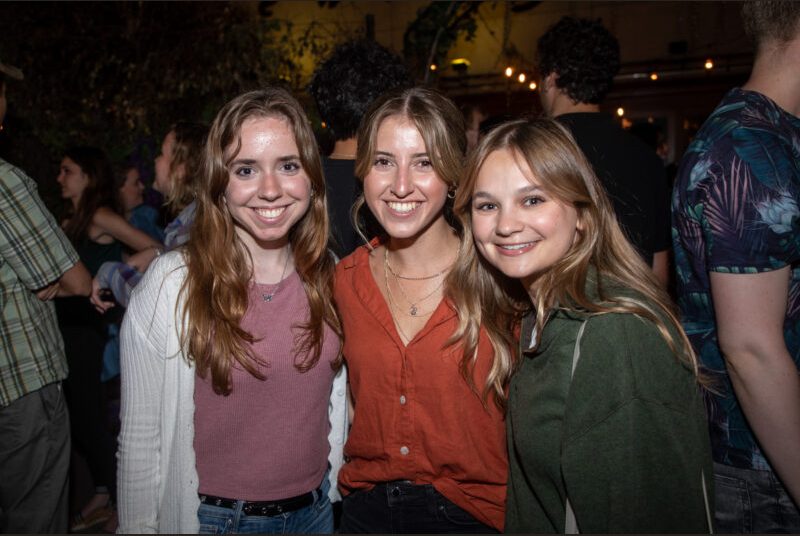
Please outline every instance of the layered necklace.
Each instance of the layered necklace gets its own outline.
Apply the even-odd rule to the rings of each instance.
[[[284,277],[288,266],[288,262],[291,255],[291,249],[289,249],[287,253],[286,260],[278,283],[274,285],[270,292],[263,292],[262,295],[263,301],[267,302],[271,302],[274,297],[280,289],[284,280]]]
[[[417,317],[427,316],[433,312],[435,308],[425,313],[421,313],[419,305],[433,296],[441,289],[444,283],[444,276],[452,266],[455,260],[439,272],[430,275],[414,277],[412,276],[405,276],[398,273],[390,266],[388,254],[389,252],[388,247],[384,251],[384,269],[385,283],[389,300],[396,310],[402,311],[410,316]],[[434,288],[421,297],[413,301],[403,287],[401,280],[412,281],[423,281],[435,279],[436,278],[441,278]],[[389,283],[389,273],[394,277],[397,287],[409,305],[407,308],[400,307],[394,298]],[[460,251],[460,244],[456,256],[456,260]]]

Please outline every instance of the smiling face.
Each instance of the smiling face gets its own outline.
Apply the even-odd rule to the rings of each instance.
[[[256,248],[268,249],[284,247],[287,243],[289,231],[307,213],[310,203],[311,185],[308,177],[302,166],[299,152],[291,126],[285,119],[273,117],[254,117],[244,121],[241,130],[241,147],[237,154],[233,155],[228,166],[229,180],[225,193],[227,208],[235,223],[237,234],[252,254]],[[237,149],[234,145],[225,149],[226,153]]]
[[[61,194],[62,198],[70,200],[76,207],[89,182],[89,177],[83,171],[80,166],[67,156],[62,161],[60,167],[60,172],[56,180],[61,186]]]
[[[471,214],[473,234],[477,248],[486,260],[507,276],[521,280],[528,290],[533,288],[538,277],[545,272],[568,253],[581,228],[577,211],[573,206],[559,201],[545,191],[531,172],[527,164],[508,149],[502,149],[490,153],[479,170],[472,198]]]
[[[144,184],[141,182],[138,170],[135,168],[129,168],[125,175],[125,179],[119,190],[119,197],[122,207],[125,212],[129,212],[143,203]]]
[[[416,126],[407,119],[400,116],[391,116],[383,120],[377,131],[374,156],[372,166],[364,179],[364,197],[371,211],[390,237],[400,239],[416,238],[437,222],[444,223],[443,210],[448,190],[447,185],[435,172],[424,141]]]

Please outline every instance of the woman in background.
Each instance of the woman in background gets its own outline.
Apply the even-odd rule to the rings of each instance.
[[[155,176],[153,188],[164,196],[166,209],[173,218],[164,230],[163,247],[146,251],[129,257],[125,262],[109,262],[102,265],[93,281],[93,292],[90,300],[98,310],[104,312],[116,304],[127,307],[131,293],[152,261],[163,252],[172,250],[184,244],[189,237],[196,210],[195,195],[196,184],[202,172],[203,154],[208,128],[205,124],[182,121],[175,124],[166,135],[161,146],[161,152],[155,160]],[[110,289],[115,301],[106,301],[100,293],[105,289]]]
[[[101,374],[104,348],[108,337],[108,324],[83,297],[56,299],[56,307],[70,373],[65,383],[65,392],[69,406],[73,447],[85,458],[95,485],[95,494],[75,516],[71,523],[71,531],[84,530],[108,521],[113,515],[112,502],[115,492],[116,472],[114,454],[114,442],[107,428],[101,393]],[[67,150],[61,164],[57,180],[61,186],[62,197],[69,202],[68,216],[61,225],[92,276],[104,261],[121,259],[123,245],[136,252],[159,247],[158,242],[130,225],[116,210],[116,198],[111,167],[103,151],[92,147],[75,147]]]

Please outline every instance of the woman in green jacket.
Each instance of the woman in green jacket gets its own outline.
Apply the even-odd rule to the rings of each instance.
[[[568,131],[553,120],[518,120],[497,127],[479,144],[455,201],[455,209],[466,230],[459,262],[449,276],[457,282],[452,299],[464,321],[459,332],[467,353],[474,352],[477,326],[486,325],[501,365],[500,376],[509,377],[507,425],[510,462],[506,531],[555,533],[704,532],[711,530],[711,457],[695,357],[665,292],[621,232],[604,191]],[[522,332],[518,354],[514,334]]]

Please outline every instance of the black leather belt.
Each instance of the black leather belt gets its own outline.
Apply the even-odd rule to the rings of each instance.
[[[298,496],[285,499],[270,501],[243,501],[242,512],[246,515],[264,516],[273,517],[285,513],[292,512],[308,506],[314,503],[315,497],[321,497],[321,488],[315,490]],[[199,497],[202,504],[232,509],[235,509],[238,500],[200,494]]]

